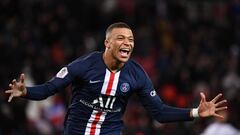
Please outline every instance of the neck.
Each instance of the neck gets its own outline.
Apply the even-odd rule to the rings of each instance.
[[[108,68],[111,72],[115,73],[124,66],[124,63],[119,61],[115,58],[109,53],[107,53],[106,50],[103,54],[103,58],[104,62]]]

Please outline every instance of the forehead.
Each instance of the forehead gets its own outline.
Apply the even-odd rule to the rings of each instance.
[[[133,37],[133,34],[131,30],[127,28],[116,28],[112,29],[112,30],[109,34],[109,35],[116,36],[121,35],[129,37],[131,37],[129,36]]]

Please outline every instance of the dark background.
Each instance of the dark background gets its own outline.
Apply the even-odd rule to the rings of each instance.
[[[130,25],[134,32],[135,38],[135,48],[132,58],[142,65],[152,80],[158,94],[165,103],[179,107],[197,107],[200,100],[199,92],[202,91],[207,95],[207,99],[212,99],[217,93],[223,93],[228,102],[228,117],[227,122],[239,130],[240,126],[240,87],[239,64],[240,24],[240,0],[121,0],[70,0],[66,1],[60,0],[0,0],[0,86],[1,90],[0,99],[0,135],[61,135],[63,128],[63,120],[71,95],[70,87],[64,89],[56,95],[41,102],[30,101],[19,98],[15,99],[10,103],[6,103],[8,96],[4,93],[12,79],[19,77],[20,73],[25,73],[27,85],[41,84],[50,79],[65,65],[80,56],[96,50],[104,51],[105,28],[112,23],[122,21]],[[138,101],[138,97],[133,94],[124,117],[125,126],[123,134],[128,135],[196,135],[202,133],[204,129],[217,120],[210,118],[198,120],[191,122],[180,122],[165,124],[161,124],[153,120]]]

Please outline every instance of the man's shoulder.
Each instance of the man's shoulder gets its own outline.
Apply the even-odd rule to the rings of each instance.
[[[143,67],[136,61],[132,59],[131,58],[128,62],[128,64],[131,68],[143,70]]]
[[[87,54],[84,55],[79,57],[79,58],[76,59],[76,61],[89,61],[97,59],[102,55],[102,52],[94,51],[94,52]]]
[[[102,53],[100,52],[92,52],[92,53],[84,55],[76,59],[70,63],[69,63],[67,67],[73,72],[77,72],[76,73],[80,72],[84,72],[89,69],[89,67],[93,66],[95,64],[101,60],[98,60],[102,57],[100,57]]]
[[[143,89],[146,85],[146,80],[149,80],[149,78],[143,67],[137,62],[134,60],[129,60],[128,63],[127,67],[128,69],[135,79],[136,81],[137,79],[137,89]],[[151,86],[151,83],[147,83],[148,86],[150,84]]]
[[[86,63],[84,64],[88,63],[91,63],[96,61],[100,58],[102,57],[100,57],[102,54],[102,52],[94,51],[94,52],[87,54],[84,55],[79,57],[69,64],[77,64],[77,63],[81,64]]]
[[[144,68],[136,61],[132,59],[131,58],[128,62],[128,66],[130,70],[132,70],[137,73],[139,74],[140,73],[144,73],[145,74]]]

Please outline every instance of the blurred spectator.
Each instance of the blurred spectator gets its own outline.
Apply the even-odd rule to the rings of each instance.
[[[227,111],[224,111],[219,114],[222,114],[224,117],[224,119],[215,119],[214,122],[213,122],[209,125],[208,126],[200,135],[240,135],[240,131],[227,122],[228,120],[228,115],[229,115]]]

